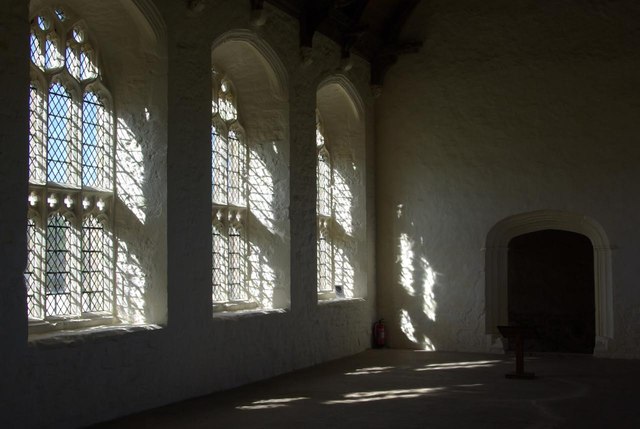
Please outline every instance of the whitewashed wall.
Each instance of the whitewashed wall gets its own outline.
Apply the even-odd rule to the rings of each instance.
[[[119,42],[103,49],[105,60],[116,57],[120,48],[124,57],[104,69],[115,99],[132,128],[130,143],[140,147],[145,172],[142,192],[149,198],[138,209],[146,215],[143,226],[121,220],[117,227],[131,237],[139,237],[134,247],[144,278],[123,277],[123,289],[131,282],[144,285],[144,307],[137,312],[124,304],[120,309],[129,321],[153,323],[154,327],[104,331],[29,341],[22,274],[26,259],[25,229],[26,215],[28,44],[29,6],[25,0],[7,0],[0,11],[0,80],[5,85],[0,106],[1,235],[0,280],[0,427],[70,427],[90,424],[148,408],[243,384],[368,349],[375,304],[373,264],[373,165],[372,100],[369,89],[369,65],[356,56],[352,70],[340,71],[340,47],[319,34],[314,38],[313,64],[304,66],[299,56],[297,20],[265,4],[266,22],[261,28],[251,25],[250,2],[209,1],[200,14],[187,10],[185,1],[113,1],[114,9],[127,15],[110,22],[98,13],[86,21],[99,23],[98,39],[112,37]],[[285,291],[278,291],[281,310],[213,316],[211,307],[210,114],[210,74],[212,41],[232,30],[250,31],[274,50],[285,70],[288,117],[281,118],[277,146],[285,152],[277,163],[275,192],[288,203],[277,207],[279,240],[274,252]],[[364,172],[355,191],[359,204],[353,215],[358,223],[358,294],[365,298],[318,303],[316,289],[315,244],[315,113],[318,84],[339,72],[352,83],[363,102],[364,139],[355,156]],[[268,120],[261,135],[260,124],[252,124],[254,136],[275,136]],[[147,34],[123,39],[123,26],[129,25]],[[79,9],[86,2],[69,1]]]
[[[640,103],[640,57],[637,50],[639,7],[636,1],[565,1],[561,2],[438,0],[422,2],[406,28],[406,36],[424,37],[425,43],[420,53],[404,55],[388,73],[382,95],[376,102],[378,235],[379,310],[392,326],[389,336],[392,346],[448,350],[489,350],[485,329],[485,242],[491,228],[505,217],[540,210],[552,210],[588,217],[602,227],[612,247],[613,333],[606,356],[640,356],[640,290],[639,286],[640,222]]]

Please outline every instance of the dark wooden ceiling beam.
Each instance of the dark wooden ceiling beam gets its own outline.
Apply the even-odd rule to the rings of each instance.
[[[333,5],[333,1],[327,0],[315,0],[311,1],[307,0],[299,0],[300,8],[300,47],[312,47],[312,40],[315,32],[323,21],[328,17]]]
[[[422,46],[422,42],[418,41],[400,41],[399,39],[403,28],[420,0],[404,0],[398,4],[394,12],[385,23],[383,28],[386,29],[382,35],[382,43],[378,48],[376,53],[371,60],[371,85],[379,89],[383,86],[385,76],[388,71],[397,61],[399,55],[409,53],[417,52]]]
[[[340,45],[343,67],[350,65],[352,52],[356,52],[371,62],[371,75],[371,85],[381,86],[388,70],[397,60],[399,55],[417,51],[421,46],[421,42],[400,40],[401,32],[420,0],[269,0],[269,2],[298,19],[300,24],[299,43],[304,62],[310,63],[314,33],[319,31]],[[251,0],[252,10],[262,10],[264,0]]]

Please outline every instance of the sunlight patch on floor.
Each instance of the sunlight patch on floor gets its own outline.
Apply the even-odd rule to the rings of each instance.
[[[327,401],[323,404],[333,405],[338,404],[348,404],[368,402],[396,399],[410,399],[420,397],[425,395],[443,391],[445,387],[436,387],[432,388],[426,388],[404,389],[377,391],[357,392],[349,393],[344,395],[344,399]]]
[[[443,363],[431,364],[423,368],[418,368],[414,371],[424,371],[437,370],[460,369],[467,369],[476,368],[491,367],[503,361],[497,360],[487,360],[485,361],[456,362],[447,363]]]
[[[366,375],[377,374],[381,373],[386,372],[394,368],[395,367],[389,366],[385,366],[387,367],[370,367],[357,369],[353,372],[348,372],[344,374],[346,375]]]
[[[270,409],[287,407],[290,403],[299,401],[309,399],[308,397],[292,397],[288,398],[278,398],[263,400],[254,401],[249,405],[239,406],[235,409],[247,410],[251,410]]]

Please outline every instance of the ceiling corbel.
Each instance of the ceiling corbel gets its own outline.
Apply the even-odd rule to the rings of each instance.
[[[391,67],[397,62],[399,55],[417,52],[422,46],[422,42],[416,41],[399,41],[400,34],[407,21],[420,0],[407,0],[399,4],[395,12],[385,25],[386,31],[386,36],[377,52],[373,57],[371,61],[371,87],[374,88],[374,94],[379,95],[383,85],[386,74]]]

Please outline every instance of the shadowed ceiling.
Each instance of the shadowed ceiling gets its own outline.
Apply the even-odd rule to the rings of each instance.
[[[300,44],[302,48],[311,47],[314,33],[318,31],[331,38],[341,46],[343,58],[347,58],[354,52],[370,61],[372,66],[371,85],[381,85],[388,68],[396,62],[399,54],[417,51],[421,46],[421,40],[402,37],[404,27],[421,0],[270,0],[271,3],[300,20]],[[251,0],[252,9],[262,9],[264,0]]]

